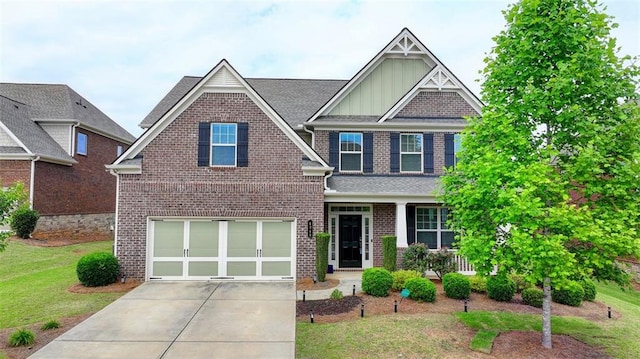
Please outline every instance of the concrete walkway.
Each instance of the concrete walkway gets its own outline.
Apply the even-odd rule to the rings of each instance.
[[[148,282],[135,289],[59,337],[34,354],[31,358],[203,358],[295,358],[295,284],[291,282]]]
[[[336,279],[340,281],[337,287],[333,287],[329,289],[321,290],[307,290],[304,294],[306,300],[317,300],[330,298],[331,293],[337,288],[342,292],[345,297],[353,294],[353,286],[355,285],[356,294],[362,291],[361,286],[362,271],[346,271],[344,272],[336,272],[326,275],[326,279]],[[297,291],[297,300],[303,300],[303,291]]]

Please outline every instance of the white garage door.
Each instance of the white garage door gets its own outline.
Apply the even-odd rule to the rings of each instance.
[[[291,220],[227,220],[183,219],[158,219],[150,221],[149,260],[149,278],[170,280],[189,279],[193,280],[216,279],[293,279],[295,271],[295,222]]]

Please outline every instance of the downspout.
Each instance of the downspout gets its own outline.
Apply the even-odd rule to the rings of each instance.
[[[329,171],[324,177],[324,189],[325,191],[329,191],[330,189],[328,186],[328,179],[333,175],[333,171]]]
[[[118,251],[118,222],[119,202],[119,198],[120,190],[119,192],[120,182],[120,178],[116,171],[112,171],[110,172],[116,176],[116,197],[115,210],[113,228],[114,240],[114,244],[113,255],[117,257]]]
[[[304,131],[311,134],[312,144],[311,142],[311,146],[315,151],[315,132],[311,130],[307,129],[306,125],[303,124],[302,127]],[[328,186],[328,178],[332,176],[333,174],[333,170],[327,173],[324,177],[324,190],[326,191],[331,189]]]
[[[71,143],[71,147],[69,150],[69,154],[72,158],[74,156],[75,150],[76,133],[75,129],[81,124],[78,122],[76,122],[72,125],[71,130],[71,140],[70,145]]]
[[[40,156],[34,156],[36,157],[32,157],[30,165],[30,174],[29,195],[29,202],[30,209],[33,209],[34,193],[35,184],[34,186],[35,175],[35,162],[40,160]]]

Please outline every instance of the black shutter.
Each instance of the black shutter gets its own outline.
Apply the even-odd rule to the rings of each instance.
[[[329,165],[336,168],[336,170],[339,170],[338,166],[339,166],[339,132],[329,132]]]
[[[412,205],[407,205],[406,208],[406,214],[407,236],[407,241],[409,245],[414,244],[415,242],[415,232],[416,224],[415,217],[416,207]]]
[[[423,136],[423,169],[424,173],[434,173],[434,152],[433,133],[424,133]]]
[[[373,173],[373,133],[363,133],[363,173]]]
[[[211,140],[210,135],[211,124],[206,122],[200,122],[198,129],[198,167],[209,167],[210,163]]]
[[[390,173],[398,173],[400,170],[400,133],[390,133]]]
[[[444,135],[445,159],[445,167],[450,167],[454,166],[454,160],[455,156],[454,149],[454,134],[446,134]]]
[[[248,167],[248,123],[238,123],[237,126],[237,167]]]

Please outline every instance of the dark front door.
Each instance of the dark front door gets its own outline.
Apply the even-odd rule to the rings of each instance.
[[[339,245],[340,249],[339,258],[339,268],[361,268],[362,266],[361,244],[362,230],[362,215],[339,215]]]

